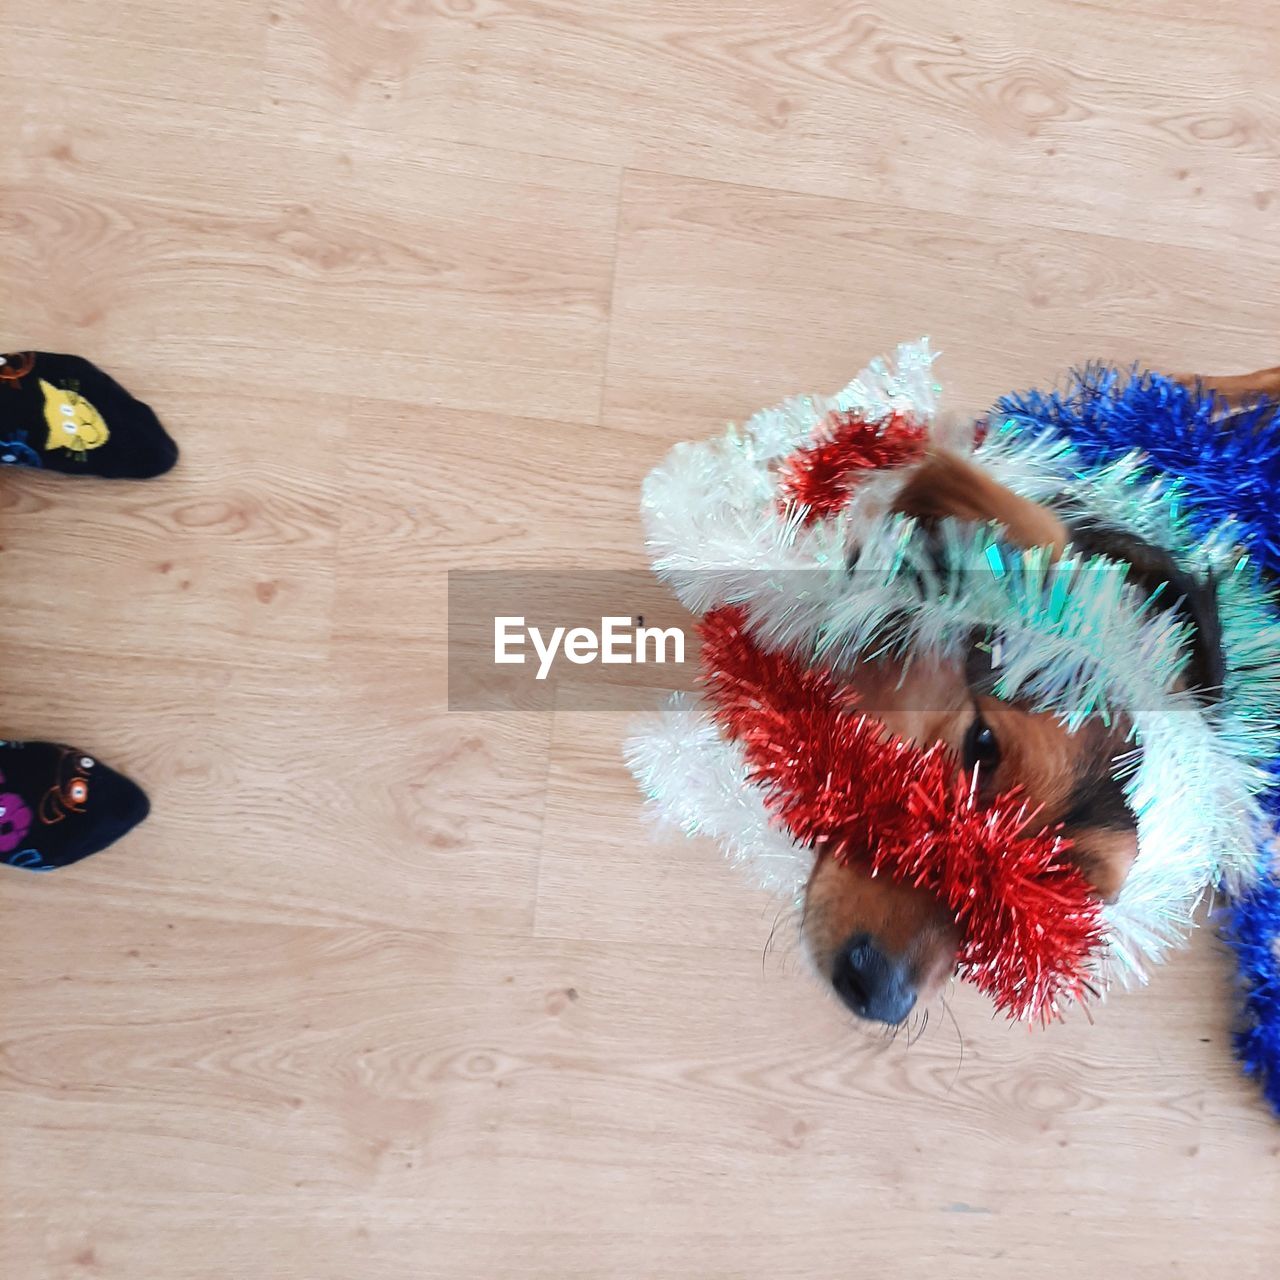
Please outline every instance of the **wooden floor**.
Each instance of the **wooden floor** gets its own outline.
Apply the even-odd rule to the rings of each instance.
[[[1267,0],[1075,0],[825,3],[816,0],[5,0],[0,9],[0,346],[80,351],[156,406],[185,451],[180,471],[145,486],[0,476],[2,733],[70,740],[129,770],[152,792],[155,816],[119,848],[64,874],[0,878],[0,1273],[8,1280],[653,1280],[1271,1277],[1280,1245],[1280,1132],[1229,1061],[1226,960],[1208,936],[1143,991],[1043,1035],[1003,1026],[965,990],[910,1048],[851,1028],[803,968],[786,918],[762,961],[776,907],[740,885],[710,847],[650,842],[619,756],[622,715],[446,712],[445,570],[501,566],[640,567],[637,483],[665,447],[796,389],[834,389],[871,353],[929,332],[954,406],[971,408],[1092,354],[1228,372],[1280,361],[1280,14]]]

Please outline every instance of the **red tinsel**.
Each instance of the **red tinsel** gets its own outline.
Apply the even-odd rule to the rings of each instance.
[[[881,724],[853,709],[851,694],[828,672],[758,647],[746,632],[743,612],[723,607],[707,615],[701,623],[703,676],[722,730],[743,745],[754,781],[763,787],[774,815],[797,840],[929,891],[953,910],[963,937],[959,971],[1013,1017],[1046,1021],[1057,1014],[1063,997],[1083,998],[1092,956],[1102,944],[1101,906],[1080,872],[1065,859],[1070,845],[1055,830],[1034,827],[1036,812],[1014,791],[988,804],[979,804],[971,782],[940,743],[927,750],[888,735]]]
[[[779,481],[784,498],[806,508],[805,521],[809,522],[835,514],[847,503],[852,485],[863,471],[900,467],[919,460],[924,451],[927,429],[906,415],[895,413],[882,422],[869,422],[854,412],[836,412],[827,417],[824,441],[796,451],[781,466]]]

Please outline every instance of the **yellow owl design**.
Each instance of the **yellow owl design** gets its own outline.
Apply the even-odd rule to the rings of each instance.
[[[40,384],[44,397],[44,414],[48,435],[46,450],[64,449],[81,458],[88,450],[97,448],[106,443],[109,437],[109,430],[100,413],[91,403],[77,392],[58,388],[41,379]]]

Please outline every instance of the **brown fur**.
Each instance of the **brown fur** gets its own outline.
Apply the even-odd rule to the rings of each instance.
[[[1260,398],[1280,401],[1280,366],[1244,375],[1232,376],[1219,376],[1188,374],[1173,375],[1174,379],[1188,386],[1202,384],[1220,394],[1232,408],[1246,408]]]

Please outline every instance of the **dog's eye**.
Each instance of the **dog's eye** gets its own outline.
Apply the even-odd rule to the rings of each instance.
[[[999,743],[994,733],[979,714],[973,722],[966,733],[963,746],[963,763],[966,770],[971,772],[979,768],[983,777],[989,781],[1000,762],[1002,755]]]

